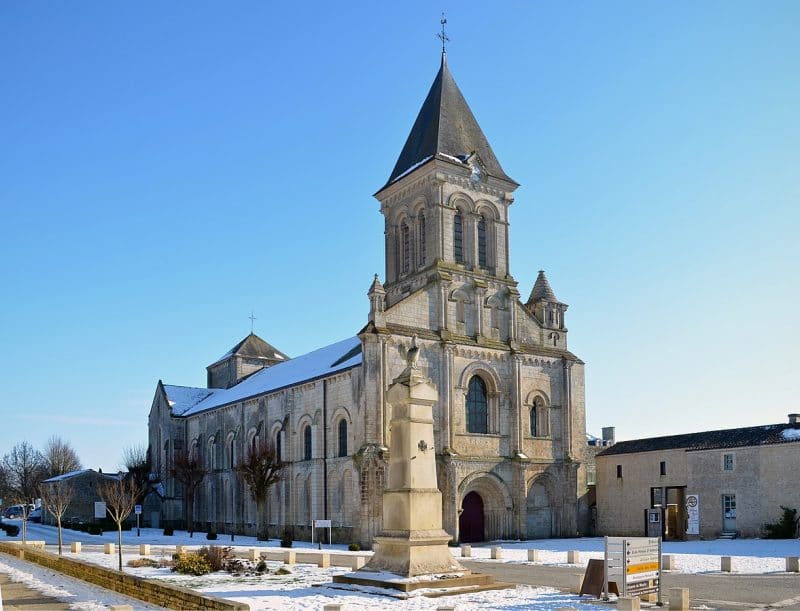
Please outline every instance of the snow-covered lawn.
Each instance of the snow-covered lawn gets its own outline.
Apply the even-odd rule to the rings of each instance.
[[[484,607],[545,610],[566,606],[591,606],[575,596],[559,592],[555,589],[520,586],[512,590],[492,591],[436,599],[419,596],[401,600],[378,593],[353,592],[331,587],[331,576],[350,571],[344,567],[319,568],[308,564],[290,565],[290,574],[280,575],[275,572],[283,563],[267,562],[268,572],[260,575],[255,573],[236,575],[217,573],[200,577],[179,575],[166,568],[133,568],[125,566],[125,571],[144,577],[153,578],[247,604],[253,609],[320,609],[327,603],[342,603],[345,609],[363,609],[386,608],[401,610],[434,609],[444,604],[455,605],[460,611]],[[676,571],[692,573],[720,572],[720,556],[733,556],[734,571],[741,573],[779,573],[785,570],[785,556],[800,555],[800,540],[752,540],[726,540],[664,543],[663,552],[675,556]],[[501,541],[491,544],[503,547],[503,560],[490,560],[490,545],[472,546],[472,559],[488,563],[527,563],[527,549],[539,549],[539,565],[584,567],[590,558],[603,558],[603,538],[576,538],[526,541]],[[237,536],[233,542],[225,535],[214,541],[208,541],[201,532],[190,538],[186,532],[177,531],[172,537],[164,537],[161,530],[143,528],[138,538],[135,531],[123,533],[124,564],[139,557],[137,543],[150,543],[152,559],[169,559],[177,543],[195,549],[205,545],[233,546],[243,554],[251,547],[277,547],[278,541],[260,542],[251,537]],[[116,532],[95,536],[64,530],[67,556],[117,569],[117,556],[103,554],[101,544],[116,541]],[[31,524],[28,533],[28,540],[46,540],[49,551],[55,551],[56,528]],[[567,551],[580,551],[580,564],[567,566]],[[82,541],[83,552],[71,555],[68,545],[72,541]],[[346,554],[345,545],[324,546],[324,549]],[[17,579],[21,573],[33,575],[33,570],[12,567],[17,573],[12,578]],[[294,542],[296,550],[313,548],[309,542]],[[49,588],[51,583],[39,573],[33,578]],[[460,557],[460,548],[451,548],[454,556]],[[8,572],[3,565],[0,571]]]

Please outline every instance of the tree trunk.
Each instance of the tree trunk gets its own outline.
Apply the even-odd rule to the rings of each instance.
[[[191,538],[194,530],[193,519],[194,493],[195,491],[187,489],[187,530]]]
[[[266,501],[263,499],[256,501],[257,511],[257,540],[262,541],[268,540],[268,525],[266,515]]]
[[[121,521],[117,522],[118,530],[118,563],[119,567],[118,569],[121,573],[123,569],[122,566],[122,525]]]
[[[61,518],[59,515],[57,519],[58,535],[58,550],[59,556],[62,556],[62,533]]]

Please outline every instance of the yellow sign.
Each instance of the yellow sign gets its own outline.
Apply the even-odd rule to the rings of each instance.
[[[635,574],[647,572],[658,571],[659,569],[659,562],[651,562],[649,563],[644,563],[628,565],[626,569],[627,574]]]

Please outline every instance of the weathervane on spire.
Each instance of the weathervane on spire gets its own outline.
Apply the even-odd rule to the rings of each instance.
[[[444,12],[442,12],[442,16],[440,21],[441,27],[441,32],[435,36],[440,39],[442,44],[442,54],[445,55],[446,53],[446,43],[450,41],[449,37],[445,34],[445,26],[447,22]]]
[[[253,333],[254,325],[254,321],[258,318],[254,316],[254,313],[251,309],[251,314],[248,318],[250,319],[251,323],[251,334]]]

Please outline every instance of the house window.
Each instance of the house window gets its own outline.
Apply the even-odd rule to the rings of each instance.
[[[461,212],[457,211],[454,218],[453,240],[454,252],[454,258],[457,263],[464,263],[463,250],[463,221]]]
[[[411,248],[410,230],[407,224],[403,222],[401,229],[401,234],[403,254],[403,262],[402,269],[403,273],[409,272],[411,267]]]
[[[310,425],[306,425],[303,432],[304,444],[304,460],[311,460],[312,456],[312,440],[311,427]]]
[[[487,267],[487,251],[486,228],[486,221],[482,216],[478,222],[478,253],[479,265],[482,269]]]
[[[616,474],[617,478],[622,478],[623,476],[623,469],[622,465],[616,465]]]
[[[660,474],[661,476],[665,476],[667,474],[666,463],[665,461],[660,461]]]
[[[347,457],[347,424],[346,420],[342,419],[338,425],[338,457]]]
[[[723,471],[734,471],[734,454],[730,453],[723,454]]]
[[[425,216],[423,211],[420,211],[418,218],[418,262],[420,267],[424,266],[426,261],[426,239]]]
[[[466,403],[467,411],[467,432],[472,433],[488,433],[488,407],[487,392],[485,382],[478,376],[473,376],[469,383]]]

